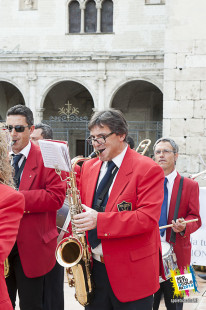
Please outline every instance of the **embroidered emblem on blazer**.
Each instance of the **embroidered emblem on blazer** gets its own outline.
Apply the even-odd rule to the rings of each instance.
[[[118,211],[131,211],[132,209],[132,203],[131,203],[125,201],[121,202],[121,203],[117,205]]]

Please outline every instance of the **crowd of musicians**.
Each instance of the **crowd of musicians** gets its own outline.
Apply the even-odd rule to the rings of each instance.
[[[165,307],[170,310],[183,308],[184,300],[176,303],[172,302],[174,290],[170,281],[165,275],[162,257],[162,243],[167,242],[172,248],[177,258],[177,266],[184,268],[190,265],[191,251],[190,234],[196,231],[201,225],[199,210],[199,189],[197,181],[181,176],[176,169],[176,162],[178,158],[178,144],[168,137],[157,140],[153,147],[154,155],[153,159],[138,153],[129,145],[128,132],[128,125],[123,114],[115,108],[93,113],[89,125],[90,135],[86,141],[99,153],[97,158],[86,161],[76,170],[83,212],[73,216],[72,223],[77,233],[86,233],[87,243],[91,252],[91,273],[94,284],[94,295],[91,301],[85,306],[85,310],[157,310],[164,295]],[[34,126],[33,112],[27,107],[19,104],[7,110],[5,130],[0,130],[0,310],[15,310],[17,292],[19,297],[20,310],[64,310],[64,268],[57,263],[55,255],[58,233],[56,225],[57,212],[62,206],[66,197],[67,183],[62,181],[69,175],[62,171],[61,180],[55,169],[45,168],[38,143],[38,139],[52,139],[52,130],[48,125],[40,124]],[[6,260],[10,269],[6,278],[4,269]],[[8,153],[9,145],[6,136],[9,132],[11,149]],[[168,228],[158,229],[168,224],[173,224]],[[159,282],[160,276],[164,281]],[[70,222],[69,228],[72,234]]]

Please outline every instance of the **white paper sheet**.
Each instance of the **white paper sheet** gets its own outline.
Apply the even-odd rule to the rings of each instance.
[[[50,168],[56,169],[68,172],[70,172],[72,168],[71,167],[71,161],[69,153],[69,151],[67,143],[62,141],[44,140],[38,140],[41,151],[45,167]]]

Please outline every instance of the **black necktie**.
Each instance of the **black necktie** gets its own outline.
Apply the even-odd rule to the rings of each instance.
[[[93,208],[96,209],[96,205],[99,205],[100,201],[99,203],[98,199],[106,186],[112,174],[113,170],[116,166],[113,161],[109,161],[107,166],[107,170],[106,173],[102,179],[97,189],[93,199]],[[108,199],[108,190],[105,196],[101,202],[101,206],[104,207],[105,207]]]
[[[167,183],[168,179],[166,178],[165,177],[164,184],[164,198],[161,209],[161,213],[159,222],[159,226],[163,226],[167,225],[167,210],[168,198],[168,194]],[[165,233],[166,228],[162,229],[160,231],[161,236],[164,236],[164,231]]]
[[[100,203],[98,200],[104,190],[105,187],[109,181],[112,175],[112,172],[114,176],[114,173],[118,170],[114,171],[115,166],[117,168],[113,161],[109,161],[108,163],[108,167],[106,173],[100,183],[97,189],[93,199],[93,204],[92,208],[93,208],[99,211],[99,208],[97,208],[97,204],[98,206]],[[88,239],[90,244],[93,249],[97,247],[101,242],[102,241],[97,238],[97,228],[88,231]],[[101,205],[98,207],[102,207],[101,208],[106,206],[108,199],[108,195],[109,187],[107,191],[107,192],[103,198],[102,202],[101,200]],[[104,207],[103,210],[104,212]]]
[[[17,173],[18,175],[19,168],[18,164],[22,156],[22,154],[16,154],[18,155],[13,155],[13,162],[12,166],[13,166],[15,170],[14,181],[16,185],[16,187],[19,187],[19,183],[20,179],[19,176],[17,179]]]

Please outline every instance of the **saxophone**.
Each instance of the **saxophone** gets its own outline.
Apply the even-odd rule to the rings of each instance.
[[[85,161],[98,156],[101,152],[97,151],[92,153],[89,157],[85,158],[77,157],[72,166],[72,170],[69,177],[68,198],[69,202],[71,219],[72,229],[72,236],[62,239],[58,244],[56,250],[56,257],[57,261],[61,266],[66,267],[67,276],[70,287],[75,286],[75,296],[79,303],[84,306],[88,305],[91,301],[93,297],[94,291],[94,286],[93,281],[91,275],[91,255],[88,249],[85,233],[78,233],[73,222],[73,217],[77,214],[82,213],[82,209],[80,195],[76,183],[76,179],[74,169],[78,162]],[[73,278],[71,278],[71,274],[73,274]]]
[[[6,260],[4,262],[4,276],[6,279],[9,275],[9,262],[7,257]]]

